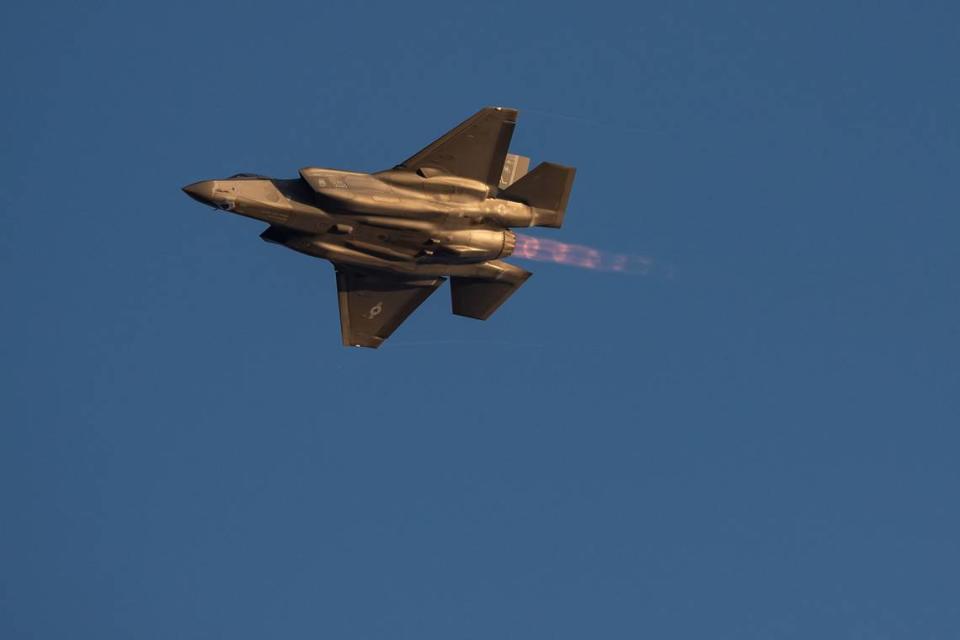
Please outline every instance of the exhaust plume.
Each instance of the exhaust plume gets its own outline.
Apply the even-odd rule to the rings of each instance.
[[[623,254],[612,254],[585,246],[517,234],[517,241],[513,256],[543,262],[549,262],[599,271],[617,272],[644,275],[649,274],[654,262],[651,257]]]

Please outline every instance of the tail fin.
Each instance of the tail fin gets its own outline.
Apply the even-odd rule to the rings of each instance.
[[[575,176],[576,169],[549,162],[544,162],[515,182],[506,189],[500,192],[500,197],[524,203],[534,209],[534,226],[559,228],[562,223]]]
[[[502,190],[506,189],[512,184],[520,179],[528,173],[530,161],[529,157],[508,153],[505,160],[498,187]]]

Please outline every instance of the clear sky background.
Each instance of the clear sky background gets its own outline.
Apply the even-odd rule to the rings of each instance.
[[[590,638],[960,638],[960,434],[958,196],[960,156],[960,10],[954,2],[852,2],[426,3],[3,3],[0,14],[0,638],[341,638],[387,639]],[[378,352],[341,347],[332,267],[257,239],[264,225],[204,208],[179,191],[187,183],[248,170],[287,178],[308,164],[371,171],[394,165],[481,107],[492,104],[521,108],[514,151],[579,167],[564,229],[537,235],[655,259],[651,274],[628,276],[523,261],[535,276],[486,324],[450,315],[448,288],[440,289]]]

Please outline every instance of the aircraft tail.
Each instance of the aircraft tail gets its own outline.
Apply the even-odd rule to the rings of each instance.
[[[534,226],[559,228],[562,224],[576,172],[575,168],[548,162],[544,162],[502,191],[499,197],[524,203],[534,209]]]

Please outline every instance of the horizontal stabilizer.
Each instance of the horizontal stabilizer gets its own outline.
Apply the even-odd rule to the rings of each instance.
[[[470,278],[456,277],[451,277],[452,308],[454,314],[482,320],[486,320],[530,277],[531,273],[518,268],[515,278],[499,280],[486,280]]]
[[[561,226],[574,181],[576,169],[545,161],[500,193],[499,197],[524,203],[535,209],[534,214],[534,226],[551,227],[557,228]]]

